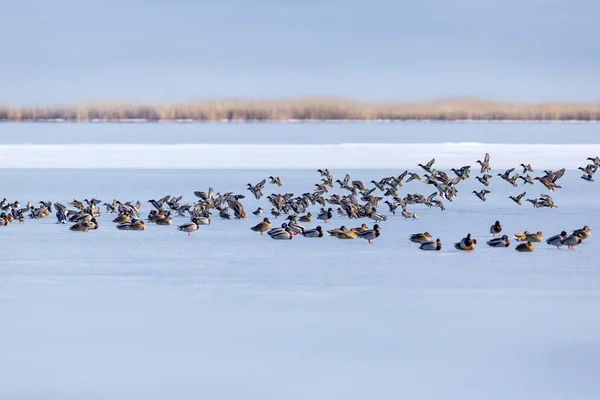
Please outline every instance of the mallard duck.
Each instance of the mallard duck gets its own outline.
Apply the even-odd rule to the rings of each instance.
[[[384,214],[379,213],[375,207],[374,208],[373,206],[372,211],[369,215],[369,219],[370,218],[376,222],[380,222],[385,221],[387,220],[387,216],[383,215]]]
[[[254,226],[250,228],[253,231],[258,232],[262,235],[271,229],[271,224],[268,218],[264,218],[263,221]]]
[[[575,233],[574,233],[563,240],[562,244],[567,246],[569,249],[573,250],[575,246],[579,245],[582,241],[583,240],[579,234]]]
[[[131,219],[131,221],[120,224],[117,225],[117,229],[121,230],[125,230],[138,231],[146,230],[146,226],[144,222],[144,221],[136,219]]]
[[[297,223],[295,217],[291,215],[287,217],[287,220],[289,220],[288,226],[292,232],[292,233],[297,234],[302,234],[306,229],[306,227]]]
[[[335,228],[327,231],[330,236],[335,236],[340,233],[342,233],[348,231],[348,229],[343,225],[339,228]]]
[[[468,252],[473,251],[476,247],[477,242],[476,240],[471,238],[471,234],[469,232],[465,238],[464,238],[459,242],[454,244],[455,248],[459,250]]]
[[[164,226],[168,226],[172,225],[172,220],[171,216],[166,216],[168,217],[156,219],[155,222],[158,225]]]
[[[534,185],[534,183],[532,178],[529,174],[525,176],[518,176],[520,177],[518,178],[523,180],[523,185],[527,184]]]
[[[559,248],[563,245],[563,241],[567,238],[567,233],[566,231],[562,231],[559,235],[555,235],[547,239],[546,242],[547,244],[558,247]]]
[[[527,240],[527,237],[530,233],[527,231],[523,231],[525,232],[513,234],[515,235],[512,237],[517,241],[521,242]]]
[[[0,213],[0,226],[5,226],[9,225],[9,221],[8,220],[7,215],[6,213],[2,213],[1,215]]]
[[[323,208],[317,217],[317,219],[323,220],[326,224],[333,216],[333,212],[332,208],[328,208],[328,210],[324,210]]]
[[[523,163],[519,165],[522,167],[523,167],[523,174],[528,173],[526,172],[531,172],[533,173],[534,171],[531,166],[530,164],[526,164],[526,165]]]
[[[351,230],[358,234],[359,233],[364,231],[369,230],[368,225],[364,223],[360,225],[362,226],[351,228]]]
[[[537,233],[531,233],[526,236],[526,240],[532,242],[541,242],[543,241],[543,237],[542,232],[538,231]]]
[[[483,202],[487,201],[486,200],[486,194],[491,193],[491,192],[485,189],[482,190],[478,192],[476,191],[471,191]]]
[[[305,222],[309,223],[312,222],[312,215],[309,211],[306,215],[301,216],[298,218],[300,222]]]
[[[435,240],[437,241],[430,241],[421,243],[419,247],[421,250],[430,251],[438,251],[442,248],[440,239],[439,238]]]
[[[435,158],[433,159],[424,165],[420,164],[417,165],[429,173],[432,173],[432,167],[435,162]]]
[[[98,224],[96,219],[92,217],[89,221],[84,219],[78,222],[69,228],[72,231],[86,232],[90,230],[94,230],[98,228]]]
[[[514,202],[520,206],[522,205],[521,199],[526,195],[526,192],[524,192],[519,195],[515,197],[513,196],[509,196],[510,199],[514,201]]]
[[[191,233],[199,229],[198,219],[196,218],[192,218],[191,221],[190,221],[178,226],[177,227],[178,230],[183,232],[187,232],[188,235],[191,235]]]
[[[500,234],[502,230],[502,227],[499,221],[495,221],[495,222],[490,228],[490,233],[495,236]]]
[[[294,236],[290,230],[289,226],[282,231],[273,234],[269,234],[272,239],[281,240],[291,240]]]
[[[405,219],[411,219],[415,220],[419,219],[419,218],[416,212],[411,213],[404,209],[401,214]]]
[[[269,176],[270,184],[275,184],[280,187],[282,186],[281,182],[280,177],[276,176],[278,177]]]
[[[519,252],[532,252],[534,251],[534,247],[530,240],[526,242],[520,244],[515,247],[515,250]]]
[[[119,215],[119,216],[115,218],[112,222],[117,224],[121,224],[126,223],[131,221],[131,217],[130,217],[127,215]]]
[[[315,229],[307,230],[302,233],[302,234],[304,237],[313,238],[318,238],[323,237],[323,232],[321,226],[317,226]]]
[[[209,217],[201,216],[200,217],[196,217],[196,223],[199,225],[209,225],[211,224],[211,220]]]
[[[476,179],[482,184],[487,187],[490,184],[489,179],[493,177],[492,176],[487,174],[484,174],[482,177],[476,176]]]
[[[358,235],[355,231],[351,230],[347,230],[347,231],[340,232],[335,235],[334,236],[339,239],[346,240],[352,240],[357,238],[359,236]]]
[[[489,164],[490,157],[489,153],[486,153],[484,157],[484,161],[478,160],[476,161],[481,165],[481,169],[480,171],[482,174],[486,172],[491,171],[491,168]]]
[[[433,241],[429,232],[425,232],[423,233],[411,234],[409,240],[414,243],[425,243]]]
[[[368,240],[369,243],[373,243],[371,241],[379,237],[380,235],[380,231],[379,233],[380,228],[378,224],[374,224],[373,229],[363,231],[358,234],[358,237],[363,239]]]
[[[578,229],[573,232],[574,234],[578,234],[582,239],[586,239],[590,237],[591,235],[591,229],[587,225],[582,228],[583,229]]]
[[[502,237],[490,239],[487,243],[487,245],[491,247],[509,247],[510,245],[510,241],[507,235],[503,235]]]
[[[282,227],[277,227],[273,228],[268,231],[267,230],[267,234],[271,236],[282,232],[286,230],[288,226],[287,223],[284,223],[280,226]]]

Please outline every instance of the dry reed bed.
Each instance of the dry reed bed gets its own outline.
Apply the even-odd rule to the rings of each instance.
[[[150,121],[179,121],[183,120],[204,121],[278,121],[301,120],[359,120],[363,121],[386,120],[434,120],[445,121],[468,120],[536,120],[559,121],[563,120],[600,121],[600,103],[506,103],[475,100],[461,100],[415,103],[391,104],[369,104],[343,100],[311,99],[291,101],[236,101],[206,102],[191,104],[159,105],[106,104],[45,107],[0,107],[0,121],[71,121],[76,122],[103,121],[107,122],[139,120]]]

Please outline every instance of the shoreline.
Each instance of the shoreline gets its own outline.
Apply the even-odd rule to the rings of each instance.
[[[213,124],[217,125],[224,124],[246,124],[250,125],[263,124],[595,124],[600,123],[600,119],[587,120],[585,119],[461,119],[451,120],[429,119],[399,119],[377,120],[331,119],[315,119],[299,120],[295,119],[285,120],[199,120],[188,119],[168,120],[136,119],[84,120],[46,119],[37,119],[35,120],[0,120],[0,125],[5,124],[195,124],[206,125]]]
[[[535,122],[558,121],[600,122],[600,103],[589,102],[553,103],[514,103],[464,99],[424,102],[390,104],[364,103],[340,99],[320,99],[268,101],[214,101],[195,103],[168,104],[102,103],[38,106],[18,106],[0,105],[0,122],[89,122],[93,123],[108,122],[130,123],[135,122],[174,122],[178,123],[201,122],[222,122],[249,123],[265,122],[276,123],[305,122],[413,122],[417,121],[430,122],[462,122],[531,121]]]

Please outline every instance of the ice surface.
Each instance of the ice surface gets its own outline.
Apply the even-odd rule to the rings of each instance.
[[[516,144],[600,144],[599,123],[559,122],[424,122],[344,122],[246,123],[93,123],[89,124],[71,123],[0,123],[0,144],[120,144],[133,143],[154,144],[206,143],[219,144],[330,144],[353,143],[427,143],[472,142]]]
[[[568,170],[560,182],[563,188],[552,194],[559,209],[535,209],[527,202],[520,208],[506,197],[526,191],[529,198],[548,192],[540,185],[515,188],[493,177],[487,202],[482,203],[470,191],[482,188],[474,179],[459,184],[459,196],[443,211],[412,205],[421,218],[411,222],[390,214],[384,204],[380,210],[389,216],[377,241],[295,238],[290,241],[275,241],[248,230],[260,219],[249,213],[257,207],[270,208],[265,200],[255,201],[243,187],[273,174],[281,176],[284,187],[267,186],[264,194],[311,191],[319,178],[316,172],[304,169],[26,169],[0,168],[1,197],[22,202],[47,200],[63,202],[95,196],[103,200],[143,201],[142,215],[149,211],[148,199],[171,194],[184,196],[183,201],[194,201],[193,190],[233,191],[246,193],[247,221],[223,221],[218,218],[189,237],[172,227],[149,225],[145,232],[117,231],[109,215],[102,215],[99,230],[76,234],[50,217],[0,228],[0,398],[5,399],[122,399],[209,398],[232,399],[398,399],[597,399],[600,395],[600,321],[596,316],[600,301],[600,277],[595,226],[600,226],[597,183],[584,182],[577,171]],[[594,233],[574,251],[537,244],[534,254],[519,254],[513,249],[486,248],[489,227],[498,218],[507,233],[541,230],[545,236],[590,225]],[[442,252],[420,252],[407,235],[426,230],[442,240]],[[403,171],[394,169],[333,169],[335,179],[347,173],[366,182]],[[480,241],[474,253],[464,254],[451,247],[469,231]],[[456,167],[484,156],[479,146],[462,146],[467,153],[456,153]],[[433,193],[431,186],[411,181],[399,193]],[[353,221],[336,217],[323,227],[354,226],[366,221]],[[552,168],[564,167],[573,156],[552,153]],[[538,174],[545,158],[536,154],[526,156]],[[491,151],[493,164],[505,157]],[[69,150],[62,158],[78,154]],[[186,220],[176,217],[174,225]]]
[[[408,168],[436,157],[436,168],[448,168],[472,165],[487,152],[493,155],[493,167],[508,169],[523,163],[530,163],[542,169],[576,168],[585,164],[586,157],[600,155],[600,144],[505,144],[483,143],[448,143],[432,144],[410,143],[406,144],[394,143],[356,143],[311,145],[302,144],[117,144],[39,145],[0,145],[0,168],[159,168],[163,169],[210,168],[279,168],[315,169],[320,168],[354,168],[367,169],[390,168]]]

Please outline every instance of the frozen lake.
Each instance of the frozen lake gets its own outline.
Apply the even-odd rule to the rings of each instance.
[[[494,177],[485,204],[469,192],[483,187],[473,179],[459,183],[459,197],[444,210],[409,205],[421,218],[411,222],[390,214],[383,203],[381,209],[388,217],[376,242],[296,238],[290,241],[275,241],[248,230],[260,220],[249,213],[258,207],[271,208],[265,199],[255,200],[244,187],[273,174],[281,176],[283,188],[267,185],[263,193],[307,192],[319,179],[317,172],[298,168],[158,169],[152,167],[120,169],[16,169],[4,164],[0,171],[1,197],[22,202],[46,200],[63,202],[96,196],[103,200],[142,201],[142,216],[151,209],[146,200],[170,194],[184,196],[183,201],[194,202],[193,190],[244,193],[248,221],[225,221],[218,218],[189,237],[172,227],[149,225],[145,232],[119,232],[106,214],[100,218],[100,229],[83,234],[68,231],[68,226],[55,224],[54,217],[1,227],[0,278],[0,398],[68,398],[159,399],[170,398],[351,399],[408,397],[414,399],[597,399],[600,395],[600,322],[594,317],[600,305],[600,277],[595,227],[600,226],[597,183],[583,182],[578,171],[568,170],[553,197],[559,209],[535,209],[527,202],[520,208],[506,197],[526,191],[529,198],[548,192],[540,185],[515,188]],[[93,132],[91,144],[140,143],[139,135],[131,132],[125,142],[107,141],[111,130],[166,130],[151,142],[158,145],[169,129],[208,129],[209,125],[74,125],[0,124],[0,147],[25,143],[6,133],[13,129],[29,131],[28,143],[72,145],[67,133],[52,139],[51,131],[79,132],[83,144]],[[461,130],[533,130],[525,141],[489,141],[498,144],[549,144],[600,144],[592,133],[599,125],[565,124],[530,125],[492,124],[441,125],[440,130],[455,129],[451,142],[471,141]],[[513,248],[495,249],[484,246],[492,222],[500,219],[507,234],[540,230],[547,236],[589,225],[593,235],[573,251],[537,244],[534,254],[517,253]],[[403,171],[396,169],[332,169],[335,180],[347,173],[366,182]],[[442,240],[442,252],[420,252],[407,235],[426,230]],[[534,160],[559,168],[581,154],[557,151],[549,161],[545,152],[529,155],[538,174]],[[451,247],[469,231],[480,243],[474,253],[464,254]],[[325,131],[344,125],[268,125],[267,129]],[[355,143],[377,130],[410,125],[349,125],[357,132]],[[433,193],[432,186],[411,181],[399,193]],[[475,163],[468,152],[444,159],[458,166]],[[366,221],[353,221],[336,216],[325,227],[354,226]],[[212,125],[216,130],[257,129],[238,125]],[[543,128],[556,133],[547,140],[533,135]],[[264,139],[266,144],[295,144],[291,142]],[[402,146],[404,136],[392,137],[389,141]],[[510,150],[496,157],[510,163]],[[194,143],[182,138],[164,143]],[[60,160],[52,157],[45,160],[48,166]],[[572,134],[577,140],[557,140]],[[187,220],[176,217],[174,226]],[[432,147],[447,141],[430,141]],[[213,144],[226,142],[219,136]]]

